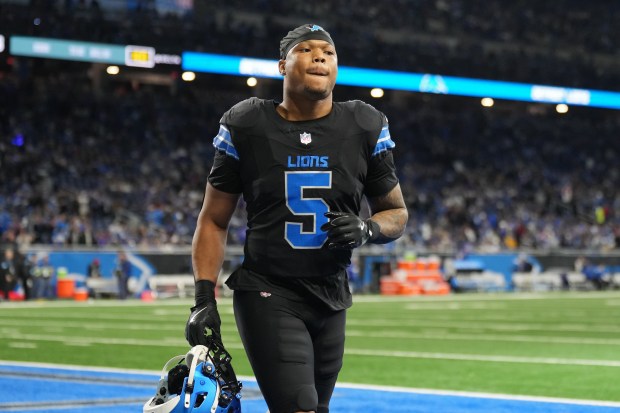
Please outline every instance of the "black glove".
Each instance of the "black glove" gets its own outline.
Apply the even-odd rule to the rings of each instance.
[[[186,339],[192,347],[196,345],[208,345],[207,336],[212,335],[214,340],[221,343],[220,327],[221,323],[215,298],[215,285],[212,281],[206,280],[198,280],[195,286],[195,306],[191,308],[191,313],[186,325],[185,332]]]
[[[350,250],[361,246],[368,242],[378,238],[380,230],[379,224],[369,219],[365,221],[354,214],[345,212],[327,212],[324,215],[331,220],[321,226],[321,230],[327,232],[328,249],[343,249]]]

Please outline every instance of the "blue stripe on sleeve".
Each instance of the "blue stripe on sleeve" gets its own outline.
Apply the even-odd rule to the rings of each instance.
[[[393,149],[395,147],[395,143],[391,139],[388,126],[384,126],[381,131],[380,135],[379,135],[377,143],[373,152],[371,156],[375,156],[380,153],[384,151]]]
[[[232,142],[231,136],[229,131],[224,125],[220,125],[220,128],[218,133],[213,140],[213,145],[217,150],[221,151],[239,161],[239,156]]]

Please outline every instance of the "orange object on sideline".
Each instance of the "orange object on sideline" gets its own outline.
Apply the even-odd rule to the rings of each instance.
[[[401,282],[391,277],[382,277],[380,280],[380,293],[383,295],[395,295],[399,294]]]
[[[74,299],[77,301],[86,301],[88,298],[88,290],[84,289],[76,289],[74,292]]]
[[[438,260],[429,260],[428,263],[428,269],[432,271],[440,271],[440,261]]]
[[[401,295],[418,295],[422,294],[422,288],[419,286],[415,284],[407,283],[401,283],[398,294]]]
[[[399,260],[397,264],[397,269],[411,270],[415,269],[415,261],[407,260]]]
[[[74,298],[75,285],[75,281],[72,279],[65,278],[63,279],[57,279],[57,298]]]
[[[141,293],[141,300],[144,301],[149,302],[154,300],[154,297],[152,291],[148,290],[146,290]]]

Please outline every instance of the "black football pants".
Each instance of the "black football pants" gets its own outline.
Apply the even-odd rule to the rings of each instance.
[[[342,363],[344,349],[346,310],[332,311],[314,303],[295,301],[276,295],[249,291],[234,291],[234,313],[241,338],[259,386],[271,413],[290,413],[298,411],[314,411],[318,413],[329,413],[329,403]]]

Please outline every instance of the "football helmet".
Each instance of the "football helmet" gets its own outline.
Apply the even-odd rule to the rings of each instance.
[[[208,346],[199,345],[192,347],[187,354],[174,357],[165,364],[157,388],[156,394],[143,405],[143,413],[241,413],[241,403],[240,403],[242,383],[238,381],[230,363],[231,357],[221,344],[211,339]]]

